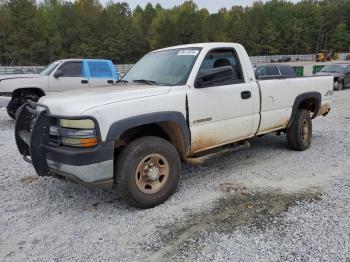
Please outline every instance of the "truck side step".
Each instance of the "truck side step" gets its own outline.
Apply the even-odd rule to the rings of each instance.
[[[240,142],[228,145],[215,149],[208,151],[205,153],[198,156],[185,158],[185,162],[189,164],[196,165],[200,165],[213,158],[219,157],[233,152],[239,150],[250,147],[250,143],[247,141],[240,141]]]

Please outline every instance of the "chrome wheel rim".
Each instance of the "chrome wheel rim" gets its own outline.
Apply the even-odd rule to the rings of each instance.
[[[169,164],[165,157],[159,154],[149,154],[140,161],[137,167],[135,174],[135,179],[138,189],[144,193],[149,194],[153,194],[159,192],[166,184],[169,178]]]

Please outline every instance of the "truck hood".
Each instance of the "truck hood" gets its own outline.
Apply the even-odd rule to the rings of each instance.
[[[93,108],[113,103],[121,102],[134,99],[146,98],[152,96],[164,95],[170,92],[171,87],[167,86],[135,85],[131,84],[117,84],[119,85],[97,88],[77,89],[52,95],[42,97],[39,101],[40,104],[46,105],[49,109],[51,114],[59,115],[74,116],[82,115],[86,111]]]
[[[17,79],[24,78],[36,78],[43,77],[39,74],[9,74],[7,75],[0,75],[0,81],[7,80]]]
[[[12,92],[16,89],[21,88],[41,88],[46,85],[48,80],[47,76],[43,76],[38,74],[14,74],[12,75],[1,75],[0,78],[0,92]]]
[[[344,76],[344,74],[335,72],[320,72],[316,73],[316,76],[329,76],[340,77]]]

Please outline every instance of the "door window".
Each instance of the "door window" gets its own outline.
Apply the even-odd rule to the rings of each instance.
[[[279,69],[281,73],[282,76],[291,76],[291,77],[295,75],[295,73],[293,67],[289,66],[282,66],[280,67],[279,68]]]
[[[88,61],[88,65],[91,77],[96,78],[112,78],[113,76],[112,71],[108,63],[107,62],[99,61]]]
[[[237,55],[235,51],[231,49],[221,49],[209,51],[204,60],[201,66],[198,74],[199,76],[210,72],[218,68],[228,66],[232,67],[233,71],[232,79],[221,84],[216,84],[216,86],[235,84],[244,82],[241,66]]]
[[[267,75],[267,71],[265,67],[261,67],[257,69],[257,75],[258,77],[262,77]]]
[[[65,63],[58,69],[62,70],[62,77],[82,77],[82,62],[67,62],[69,63]]]
[[[349,65],[346,70],[346,74],[350,74],[350,65]]]
[[[267,67],[266,66],[267,75],[272,76],[276,76],[280,75],[278,68],[274,66],[269,67],[271,66]]]

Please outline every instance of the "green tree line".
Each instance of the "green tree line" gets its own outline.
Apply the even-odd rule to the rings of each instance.
[[[144,8],[137,6],[133,11],[127,3],[119,2],[109,2],[104,6],[97,0],[78,0],[74,2],[59,0],[46,0],[38,2],[31,0],[0,0],[0,65],[44,65],[55,59],[82,57],[111,59],[116,63],[133,63],[148,51],[167,46],[187,43],[221,41],[242,43],[247,49],[250,55],[261,55],[314,53],[322,49],[334,49],[338,51],[349,51],[350,43],[350,0],[304,0],[296,3],[280,0],[274,0],[263,3],[259,1],[249,7],[233,6],[229,9],[223,8],[216,13],[209,13],[207,9],[199,9],[193,1],[186,1],[181,5],[167,10],[160,5],[147,4]]]

